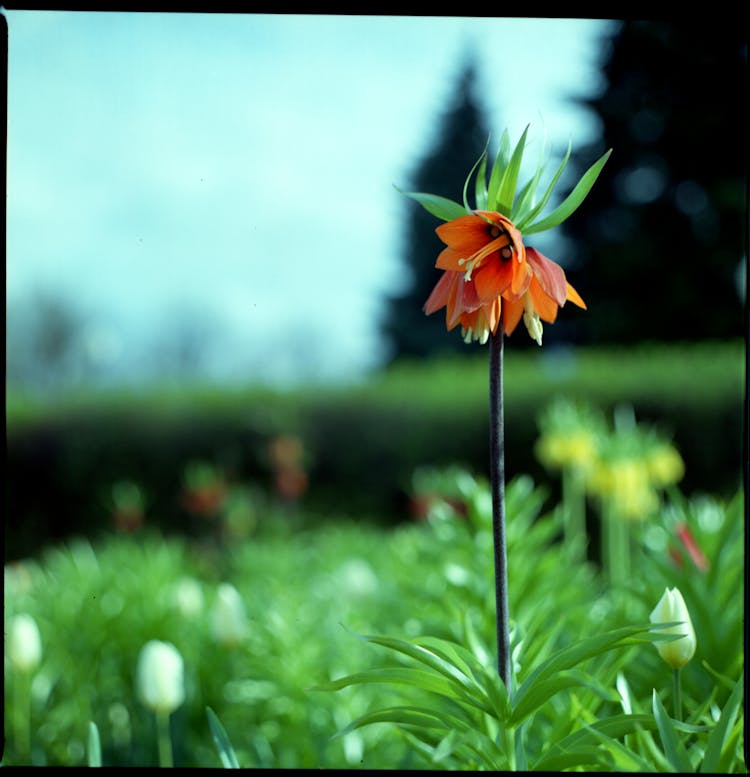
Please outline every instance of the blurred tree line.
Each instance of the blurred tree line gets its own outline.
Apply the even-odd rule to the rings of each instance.
[[[141,354],[129,344],[127,333],[102,310],[87,309],[78,301],[51,287],[40,287],[6,304],[6,383],[14,388],[50,395],[60,391],[92,384],[102,386],[132,379],[134,375],[150,375],[156,368],[161,379],[185,380],[204,374],[212,340],[217,337],[218,327],[210,317],[201,310],[188,306],[176,307],[165,311],[163,322]]]
[[[708,17],[686,21],[623,21],[603,39],[600,65],[606,86],[600,94],[578,101],[595,114],[602,128],[599,140],[586,147],[574,147],[569,167],[578,176],[609,147],[615,149],[584,205],[559,230],[565,241],[565,255],[551,257],[563,264],[588,306],[587,314],[561,319],[545,331],[545,342],[632,343],[644,340],[677,341],[745,336],[744,316],[747,207],[747,130],[743,117],[748,93],[746,28],[729,20]],[[436,219],[410,200],[406,205],[405,256],[413,281],[407,290],[387,300],[382,329],[394,358],[422,356],[448,350],[469,355],[476,351],[465,346],[457,332],[446,338],[443,312],[427,317],[421,309],[441,272],[433,267],[442,244],[435,235]],[[475,66],[469,63],[459,77],[454,102],[443,118],[440,137],[415,170],[410,190],[426,191],[460,200],[464,180],[489,137],[483,110],[475,95]],[[518,338],[513,347],[528,347],[531,338]]]

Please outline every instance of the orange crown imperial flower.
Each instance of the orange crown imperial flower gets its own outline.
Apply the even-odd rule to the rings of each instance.
[[[424,310],[427,315],[445,307],[448,331],[460,324],[465,341],[477,340],[483,343],[500,328],[509,336],[522,318],[531,337],[541,346],[543,322],[554,323],[559,309],[568,300],[585,309],[583,299],[568,282],[562,268],[533,248],[525,246],[523,236],[543,231],[561,223],[582,203],[610,154],[606,153],[587,171],[567,198],[546,217],[536,220],[547,202],[570,156],[570,147],[541,198],[535,202],[536,191],[545,165],[541,160],[536,172],[517,196],[516,189],[528,127],[511,154],[507,130],[503,135],[487,183],[486,178],[487,156],[484,152],[466,179],[463,206],[446,198],[420,193],[406,193],[445,222],[436,229],[437,235],[446,246],[437,257],[436,266],[444,271],[425,304]],[[467,187],[478,166],[475,187],[476,209],[470,208],[467,198]]]

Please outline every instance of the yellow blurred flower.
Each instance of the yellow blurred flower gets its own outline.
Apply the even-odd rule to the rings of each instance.
[[[608,500],[615,504],[617,514],[630,520],[641,521],[647,519],[658,507],[658,497],[651,485],[647,468],[642,460],[627,457],[602,461],[594,468],[588,480],[589,490],[604,500]]]
[[[683,460],[675,448],[668,444],[656,446],[646,453],[645,462],[651,482],[657,487],[661,487],[679,482],[683,477],[685,469]]]
[[[593,465],[597,452],[595,436],[585,429],[562,432],[553,432],[543,435],[539,440],[536,447],[536,454],[542,464],[549,468],[562,469],[570,466],[580,470],[587,470]]]

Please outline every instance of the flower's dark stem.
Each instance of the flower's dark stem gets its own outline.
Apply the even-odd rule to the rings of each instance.
[[[496,606],[496,617],[498,656],[498,672],[509,693],[511,674],[509,632],[506,537],[505,532],[505,493],[504,428],[503,395],[503,333],[500,328],[490,338],[490,472],[492,499]]]

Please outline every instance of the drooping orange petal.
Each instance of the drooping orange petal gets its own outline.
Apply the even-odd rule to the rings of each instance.
[[[424,312],[429,315],[447,304],[448,299],[455,280],[449,272],[444,272],[439,279],[429,296],[423,307]]]
[[[424,312],[428,315],[445,306],[446,310],[446,324],[448,331],[456,326],[463,310],[461,303],[462,292],[461,287],[463,280],[463,273],[445,271],[440,278],[424,305]]]
[[[440,269],[452,271],[465,271],[463,264],[459,264],[459,261],[466,258],[466,254],[451,247],[445,247],[438,256],[435,266]]]
[[[442,224],[435,229],[436,233],[443,243],[464,255],[473,253],[487,243],[491,239],[488,232],[488,225],[485,220],[474,214],[468,214]]]
[[[463,279],[461,303],[463,308],[468,311],[476,310],[482,304],[475,287],[474,278],[468,281],[464,280]]]
[[[502,295],[505,290],[509,287],[513,278],[513,261],[492,260],[487,262],[474,272],[472,276],[479,299],[485,302]]]
[[[501,315],[501,298],[498,297],[485,306],[485,313],[490,331],[494,334],[497,330]]]
[[[512,334],[522,316],[524,305],[523,300],[519,298],[514,300],[503,299],[501,309],[503,330],[506,335]]]
[[[541,319],[549,323],[553,323],[556,319],[559,307],[555,300],[547,294],[538,281],[537,277],[533,277],[528,290],[535,309]]]
[[[522,234],[511,224],[508,229],[513,246],[516,253],[516,258],[519,263],[525,263],[526,259],[526,249],[522,238]]]
[[[464,309],[462,304],[463,292],[464,278],[462,273],[450,273],[451,279],[451,289],[446,307],[446,325],[449,330],[456,326]]]
[[[520,263],[512,262],[513,268],[513,275],[510,287],[510,295],[506,294],[506,299],[510,296],[515,299],[521,297],[528,288],[532,275],[527,262],[525,261]]]
[[[540,253],[536,249],[528,247],[526,251],[526,256],[534,274],[544,292],[556,302],[559,307],[565,303],[567,296],[567,289],[565,273],[560,266]]]
[[[586,305],[580,296],[574,288],[570,284],[566,282],[566,288],[567,290],[566,299],[572,302],[583,309],[587,309]]]

